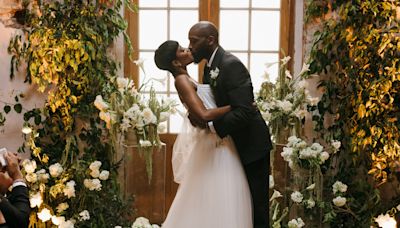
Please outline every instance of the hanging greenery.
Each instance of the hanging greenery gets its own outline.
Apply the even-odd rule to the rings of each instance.
[[[374,216],[378,211],[382,211],[385,206],[376,207],[379,197],[374,186],[394,180],[400,154],[400,119],[400,38],[399,34],[400,26],[400,1],[392,1],[359,0],[354,1],[307,1],[307,20],[309,24],[317,20],[321,27],[314,35],[315,40],[310,53],[310,74],[317,73],[323,76],[319,86],[323,89],[324,93],[318,105],[319,116],[313,116],[316,129],[328,141],[333,139],[341,141],[343,145],[337,162],[340,179],[350,184],[351,193],[356,200],[350,203],[351,208],[355,211],[355,218],[338,215],[334,221],[342,227],[369,227]],[[326,120],[328,116],[334,122],[326,129]],[[399,201],[393,200],[389,206],[397,205]]]
[[[115,149],[105,139],[106,132],[103,124],[98,117],[98,111],[93,104],[96,96],[100,91],[107,92],[104,88],[108,79],[115,76],[119,65],[109,53],[109,47],[122,32],[129,50],[131,50],[130,42],[125,33],[127,23],[120,14],[123,2],[119,0],[113,1],[96,1],[64,0],[66,1],[32,2],[25,2],[23,35],[17,35],[10,42],[8,51],[12,55],[11,66],[11,79],[22,64],[26,63],[27,70],[25,81],[36,86],[40,92],[48,93],[45,106],[24,112],[24,120],[34,129],[25,131],[28,135],[26,145],[31,148],[33,160],[25,164],[24,168],[31,191],[31,196],[36,196],[36,204],[31,216],[31,225],[37,227],[45,227],[62,222],[67,224],[75,221],[75,227],[111,227],[128,224],[131,202],[122,198],[117,179],[118,162],[114,156]],[[130,2],[126,1],[124,6],[134,9]],[[48,219],[49,214],[58,220]]]

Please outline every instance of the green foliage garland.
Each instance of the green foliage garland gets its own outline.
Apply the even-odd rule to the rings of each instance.
[[[80,227],[113,227],[117,225],[128,225],[128,220],[130,202],[121,198],[117,176],[118,161],[115,161],[114,149],[105,139],[105,130],[98,117],[98,110],[92,105],[95,97],[103,88],[109,78],[115,76],[118,65],[108,51],[117,36],[123,33],[129,48],[131,43],[124,32],[127,25],[120,13],[122,1],[118,0],[112,2],[94,1],[67,0],[60,2],[56,1],[44,2],[25,2],[26,12],[24,36],[17,35],[10,41],[9,52],[12,56],[11,78],[15,77],[14,73],[23,62],[27,62],[27,73],[24,81],[37,85],[39,91],[48,93],[45,107],[27,111],[24,115],[24,120],[36,126],[26,144],[31,147],[33,158],[38,164],[38,169],[48,169],[51,164],[60,163],[65,171],[61,182],[49,182],[53,187],[72,179],[78,184],[75,188],[77,197],[69,199],[69,209],[63,214],[67,219],[75,217],[83,210],[88,210],[91,216],[90,220],[78,220],[75,226]],[[87,168],[90,163],[97,160],[102,161],[102,169],[110,170],[110,179],[104,182],[101,191],[90,191],[82,185],[83,180],[88,177]],[[60,202],[60,197],[44,196],[45,203],[54,209]],[[39,227],[44,226],[37,220]],[[127,7],[132,7],[128,1]]]
[[[320,116],[314,116],[312,120],[316,122],[316,131],[322,133],[326,140],[336,139],[341,141],[343,146],[340,154],[338,175],[347,183],[351,183],[352,194],[356,201],[352,202],[351,206],[357,215],[356,219],[340,216],[336,218],[336,225],[341,223],[341,227],[369,227],[371,219],[378,209],[375,205],[380,201],[376,191],[372,185],[373,181],[371,177],[378,183],[392,181],[400,156],[399,133],[400,123],[400,37],[398,33],[400,26],[398,13],[400,5],[399,1],[377,1],[373,0],[341,1],[322,1],[307,1],[307,19],[310,23],[314,20],[320,21],[322,28],[314,34],[315,40],[310,55],[310,73],[317,73],[325,75],[319,86],[325,91],[318,106]],[[333,123],[327,130],[324,126],[325,117],[330,114],[333,118]],[[399,203],[394,201],[390,204]]]

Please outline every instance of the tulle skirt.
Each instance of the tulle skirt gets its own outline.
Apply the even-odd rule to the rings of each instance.
[[[174,171],[175,179],[180,184],[178,191],[170,209],[166,219],[161,227],[165,228],[252,228],[252,214],[251,197],[246,177],[232,139],[228,137],[221,139],[215,134],[193,128],[186,119],[183,125],[184,129],[175,142],[172,162]]]

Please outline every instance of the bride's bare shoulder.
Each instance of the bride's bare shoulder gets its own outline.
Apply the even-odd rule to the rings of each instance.
[[[176,75],[175,78],[175,86],[180,85],[190,85],[195,88],[197,88],[198,82],[197,82],[188,75],[186,74],[179,74],[181,75]]]

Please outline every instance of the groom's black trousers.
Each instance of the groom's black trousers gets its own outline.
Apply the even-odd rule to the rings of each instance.
[[[254,228],[269,228],[269,154],[264,159],[258,160],[254,162],[244,165],[244,169],[246,174],[252,197],[253,209],[253,216]]]

